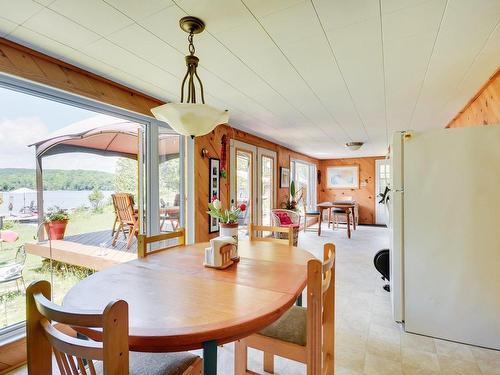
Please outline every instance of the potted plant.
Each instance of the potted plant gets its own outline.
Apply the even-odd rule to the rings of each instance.
[[[59,240],[64,238],[64,235],[69,218],[67,213],[60,209],[51,213],[45,217],[44,225],[49,239],[54,240]]]
[[[297,204],[301,197],[298,192],[296,192],[295,186],[295,182],[291,180],[290,185],[290,192],[289,196],[286,201],[282,202],[281,207],[281,208],[290,210],[295,211],[297,211]],[[301,190],[300,188],[299,191]]]
[[[211,203],[208,204],[209,211],[206,212],[211,216],[218,219],[220,228],[220,236],[226,237],[231,237],[235,239],[236,243],[236,253],[237,255],[238,241],[238,220],[240,213],[246,211],[246,206],[243,202],[238,208],[233,206],[229,209],[224,209],[220,200],[214,197]]]

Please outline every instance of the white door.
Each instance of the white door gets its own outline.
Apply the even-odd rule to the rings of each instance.
[[[243,237],[247,235],[246,227],[251,222],[256,223],[256,218],[257,184],[257,147],[239,141],[231,140],[230,145],[230,205],[239,206],[244,203],[247,208],[244,212],[240,214],[239,223],[240,228],[239,235]]]
[[[260,225],[272,226],[271,209],[275,208],[276,194],[276,173],[277,157],[276,152],[262,148],[258,148],[257,179],[257,224]]]
[[[376,160],[376,184],[375,188],[376,210],[376,218],[375,223],[379,225],[387,225],[387,211],[384,203],[379,203],[380,199],[379,194],[383,193],[390,184],[390,163],[388,159],[384,159],[380,160]]]
[[[231,205],[238,205],[245,203],[247,207],[246,212],[242,213],[239,221],[240,227],[240,236],[246,235],[246,227],[250,222],[261,225],[272,225],[271,218],[271,209],[275,207],[277,190],[276,181],[277,157],[276,152],[231,139],[230,148],[230,199]]]

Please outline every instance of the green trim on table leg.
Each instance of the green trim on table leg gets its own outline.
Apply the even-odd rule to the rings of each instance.
[[[204,375],[217,375],[217,345],[216,341],[208,341],[203,343],[203,349],[204,371]]]

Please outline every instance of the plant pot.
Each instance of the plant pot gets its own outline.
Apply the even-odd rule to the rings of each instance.
[[[44,224],[47,235],[50,240],[59,240],[64,238],[64,236],[68,220],[54,220],[56,221],[51,221]]]
[[[239,259],[238,250],[238,227],[239,227],[238,223],[232,223],[228,224],[224,223],[219,223],[220,229],[220,236],[225,237],[231,237],[236,241],[234,249],[234,252],[232,252],[231,257],[232,260],[237,260]]]

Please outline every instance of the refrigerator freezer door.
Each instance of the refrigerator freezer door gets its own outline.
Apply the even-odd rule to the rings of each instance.
[[[415,134],[405,141],[404,152],[404,272],[405,330],[411,332],[500,350],[500,161],[500,126],[483,126],[457,129],[447,129]]]

